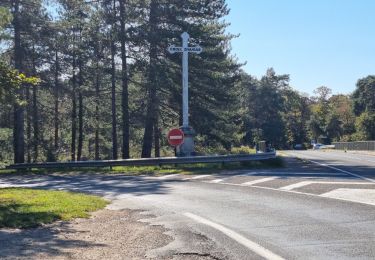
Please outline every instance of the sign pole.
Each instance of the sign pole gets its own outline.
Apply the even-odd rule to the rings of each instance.
[[[183,93],[182,97],[183,111],[183,127],[188,129],[189,125],[189,116],[188,99],[189,101],[188,94],[188,51],[184,51],[186,50],[188,46],[189,34],[185,31],[181,36],[181,37],[183,41],[183,49],[182,70],[182,75],[183,81],[182,79]]]
[[[189,109],[188,102],[189,98],[188,87],[188,56],[190,52],[198,54],[202,52],[202,48],[200,46],[190,47],[188,45],[189,40],[190,36],[187,32],[181,33],[182,43],[182,47],[177,47],[173,45],[168,47],[168,51],[172,54],[178,52],[182,52],[183,55],[182,60],[182,110],[183,124],[181,128],[184,134],[184,143],[177,147],[177,154],[180,156],[190,156],[194,155],[194,140],[195,132],[189,125]]]

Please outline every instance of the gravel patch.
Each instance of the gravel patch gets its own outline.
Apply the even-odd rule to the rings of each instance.
[[[16,229],[0,229],[0,258],[3,259],[116,259],[145,259],[148,251],[165,246],[174,240],[164,233],[168,230],[160,226],[151,225],[137,220],[153,216],[141,215],[139,211],[127,210],[121,210],[117,211],[105,209],[92,214],[92,217],[88,219],[77,219],[70,222],[59,222],[41,227],[37,228],[22,230]]]

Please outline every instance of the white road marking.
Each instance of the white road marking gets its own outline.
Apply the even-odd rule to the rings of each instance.
[[[258,179],[256,180],[243,183],[241,184],[245,186],[250,186],[256,184],[265,182],[270,181],[277,179],[279,178],[277,177],[270,177],[266,178]]]
[[[202,182],[209,183],[220,183],[230,178],[235,177],[254,176],[253,175],[259,174],[259,172],[248,172],[248,173],[236,175],[231,175],[225,178],[212,180],[210,181],[204,181]]]
[[[251,174],[251,175],[260,174],[282,175],[324,175],[335,175],[342,176],[342,174],[340,173],[334,173],[330,172],[332,173],[325,172],[327,173],[321,172],[284,172],[274,171],[272,172],[256,172],[255,174]],[[250,176],[248,175],[238,175],[241,176]]]
[[[193,180],[209,177],[213,175],[199,175],[197,176],[185,178],[182,180]]]
[[[356,201],[340,198],[336,198],[323,196],[316,194],[302,192],[290,190],[283,190],[276,188],[260,186],[253,185],[251,186],[245,186],[241,184],[229,183],[224,183],[218,183],[221,185],[240,186],[243,187],[248,187],[266,190],[270,190],[279,192],[283,192],[297,194],[309,196],[314,197],[325,198],[343,201],[349,202],[354,203],[352,202],[374,206],[373,204],[366,203],[364,202]]]
[[[322,166],[342,172],[352,176],[366,180],[371,182],[375,182],[375,180],[370,178],[365,177],[351,172],[344,170],[338,168],[327,164],[317,162],[313,160],[309,159],[308,160],[305,156],[307,155],[303,155],[303,157],[294,153],[289,153],[289,154],[298,158],[300,158],[311,162],[319,165]],[[308,156],[306,157],[310,157],[310,158],[312,157]]]
[[[219,183],[224,181],[226,179],[216,179],[214,180],[208,182],[210,183]]]
[[[284,174],[300,176],[301,175],[315,175],[320,176],[320,175],[324,176],[328,174],[333,175],[341,175],[342,177],[342,174],[330,173],[317,173],[309,172],[311,173],[301,172],[267,172],[263,171],[265,172],[251,172],[243,174],[229,176],[225,178],[217,179],[208,181],[204,181],[204,182],[209,183],[220,183],[230,178],[235,177],[239,177],[252,176],[266,174],[272,175],[276,175],[278,176],[272,176],[261,179],[262,181],[259,180],[251,181],[243,183],[245,186],[249,186],[255,184],[268,181],[279,178],[280,176],[277,175],[283,175]],[[182,180],[189,180],[194,178],[189,177]],[[307,178],[302,176],[301,176],[301,178]],[[198,175],[197,178],[201,178]],[[211,176],[213,175],[209,175],[207,176]],[[205,176],[207,175],[202,175]]]
[[[330,168],[347,174],[363,179],[371,182],[375,182],[375,180],[373,179],[362,176],[348,171],[340,169],[336,167],[331,166],[327,164],[320,163],[312,160],[308,160],[316,164]]]
[[[213,228],[221,232],[232,239],[246,247],[258,255],[266,259],[278,260],[282,260],[285,259],[256,243],[250,240],[234,231],[219,224],[191,213],[188,212],[183,214],[199,223],[204,224]]]
[[[286,186],[279,188],[282,190],[291,190],[309,185],[314,184],[335,184],[356,185],[374,185],[375,183],[357,182],[342,182],[336,181],[338,182],[320,181],[303,181],[301,182],[300,182]]]
[[[157,178],[159,179],[166,179],[179,176],[181,174],[168,174],[170,175],[166,175],[159,177]]]
[[[301,182],[300,182],[293,184],[282,187],[279,189],[282,190],[289,191],[294,189],[297,188],[298,188],[311,184],[311,182],[307,181],[303,181]]]
[[[198,175],[200,176],[196,176],[191,179],[199,179],[212,176],[213,175]]]
[[[344,199],[350,201],[362,203],[370,204],[375,206],[375,190],[373,189],[354,189],[340,188],[320,195],[320,196],[325,197],[340,199]]]

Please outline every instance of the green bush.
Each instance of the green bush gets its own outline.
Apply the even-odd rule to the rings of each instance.
[[[231,154],[251,154],[256,152],[255,149],[251,148],[248,146],[241,146],[239,147],[233,147],[231,150]]]

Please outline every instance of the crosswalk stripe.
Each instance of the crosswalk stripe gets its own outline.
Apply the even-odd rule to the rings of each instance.
[[[284,190],[288,191],[292,190],[296,188],[298,188],[309,185],[310,184],[312,183],[309,181],[303,181],[301,182],[300,182],[293,184],[285,186],[280,188],[280,190]]]
[[[193,180],[209,177],[213,175],[199,175],[197,176],[185,178],[182,180]]]
[[[191,179],[199,179],[212,176],[213,175],[198,175],[200,176],[196,176]]]
[[[219,183],[224,181],[226,179],[217,179],[210,181],[210,183]]]
[[[157,178],[159,179],[166,179],[179,176],[181,174],[168,174],[170,175],[166,175],[159,177]]]
[[[243,183],[242,184],[242,185],[249,186],[256,184],[265,182],[274,180],[278,178],[279,177],[267,177],[269,178],[264,178],[251,181]]]
[[[349,201],[363,203],[375,206],[375,190],[373,189],[354,189],[340,188],[320,195],[320,196],[325,197],[337,199],[341,199]]]
[[[330,184],[343,185],[341,184],[348,185],[375,185],[375,183],[356,182],[338,182],[320,181],[303,181],[297,183],[285,186],[280,188],[282,190],[291,190],[313,184]]]

